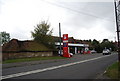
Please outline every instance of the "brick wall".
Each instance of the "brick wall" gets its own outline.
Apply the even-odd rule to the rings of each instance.
[[[21,58],[34,57],[38,57],[49,56],[53,56],[53,52],[19,52],[17,53],[2,53],[2,58],[3,60],[12,59]]]

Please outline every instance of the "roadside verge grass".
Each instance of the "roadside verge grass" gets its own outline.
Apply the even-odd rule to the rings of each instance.
[[[6,60],[2,62],[4,64],[9,63],[13,63],[24,62],[35,61],[46,60],[59,59],[67,59],[65,57],[57,56],[53,56],[49,57],[40,57],[28,58],[15,59]]]
[[[105,75],[112,79],[118,79],[119,77],[118,72],[119,74],[119,68],[118,70],[120,63],[118,62],[115,63],[109,67],[108,68],[106,71]]]

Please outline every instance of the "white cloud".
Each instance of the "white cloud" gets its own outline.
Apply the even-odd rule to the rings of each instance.
[[[0,27],[1,31],[5,31],[10,33],[11,34],[11,38],[15,38],[23,40],[27,39],[31,39],[31,34],[30,32],[34,30],[34,26],[36,26],[40,21],[45,20],[49,20],[49,23],[51,23],[51,27],[53,28],[53,35],[58,36],[59,36],[59,29],[58,25],[60,21],[61,24],[62,34],[67,33],[75,38],[80,39],[96,39],[101,40],[105,38],[111,39],[114,38],[114,22],[111,23],[111,21],[114,17],[113,16],[113,5],[108,3],[107,5],[107,3],[103,5],[97,3],[93,3],[92,7],[90,3],[71,3],[54,0],[50,1],[50,3],[45,1],[49,1],[47,0],[6,0],[2,0],[0,3],[0,4],[2,3],[0,11]],[[97,16],[98,18],[90,16],[91,14]],[[100,13],[97,12],[97,9],[100,9],[98,10]],[[77,10],[78,12],[75,11]]]

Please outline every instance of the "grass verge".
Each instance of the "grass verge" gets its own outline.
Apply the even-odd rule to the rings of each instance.
[[[22,62],[35,61],[46,60],[59,59],[65,59],[65,57],[57,56],[54,56],[50,57],[40,57],[28,58],[15,59],[6,60],[2,62],[4,64],[9,63],[13,63]]]
[[[108,68],[106,71],[105,75],[112,79],[118,79],[119,68],[118,70],[119,67],[118,67],[120,63],[118,62],[115,63],[109,67]]]

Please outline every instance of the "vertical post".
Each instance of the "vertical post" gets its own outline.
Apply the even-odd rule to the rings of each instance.
[[[117,13],[117,8],[116,1],[114,1],[115,7],[115,11],[116,21],[117,33],[118,45],[118,59],[120,63],[120,41],[119,34],[120,30],[119,30],[118,17],[118,12],[120,15],[119,10]],[[119,2],[120,2],[120,1],[119,0]],[[119,6],[119,5],[118,4],[118,6]]]
[[[75,54],[77,54],[77,47],[75,47]]]
[[[60,46],[60,55],[62,55],[61,52],[61,26],[59,22],[59,34]]]
[[[68,47],[68,53],[70,53],[70,47]]]
[[[118,62],[119,60],[118,67],[118,74],[120,71],[120,43],[119,32],[120,34],[119,24],[120,22],[118,22],[120,19],[119,20],[120,10],[119,12],[120,1],[118,1],[118,5],[115,4],[117,3],[116,0],[114,1],[115,7],[115,13],[116,21],[117,33],[118,45]],[[120,75],[118,75],[118,78],[120,78]],[[118,10],[117,8],[118,6]]]

